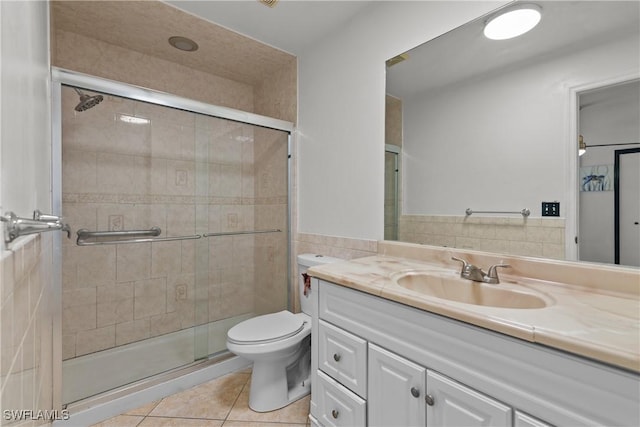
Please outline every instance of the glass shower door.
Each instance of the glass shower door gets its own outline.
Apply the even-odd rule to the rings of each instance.
[[[81,240],[67,240],[63,246],[63,344],[63,403],[70,403],[225,352],[226,331],[240,321],[258,314],[287,308],[288,270],[288,133],[104,93],[90,108],[76,110],[82,95],[95,96],[95,92],[63,85],[61,91],[62,213]]]

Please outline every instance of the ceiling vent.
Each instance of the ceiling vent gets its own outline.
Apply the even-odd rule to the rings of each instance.
[[[267,6],[272,8],[275,7],[275,6],[278,1],[279,0],[257,0],[261,3]]]

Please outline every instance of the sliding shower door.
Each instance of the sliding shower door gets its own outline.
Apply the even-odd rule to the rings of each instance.
[[[226,331],[240,321],[259,314],[288,308],[288,132],[263,127],[105,93],[86,104],[88,97],[98,96],[96,89],[61,86],[61,210],[66,222],[72,226],[73,238],[63,243],[62,268],[63,403],[71,403],[224,352]]]

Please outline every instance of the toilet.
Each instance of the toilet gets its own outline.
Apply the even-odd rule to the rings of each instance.
[[[297,257],[298,267],[298,282],[301,313],[294,314],[287,310],[255,317],[237,324],[228,331],[226,343],[228,350],[237,355],[252,361],[253,365],[250,389],[249,406],[254,411],[265,412],[282,408],[310,393],[311,355],[311,318],[317,299],[317,292],[305,287],[305,274],[307,269],[313,266],[342,260],[315,254],[302,254]]]

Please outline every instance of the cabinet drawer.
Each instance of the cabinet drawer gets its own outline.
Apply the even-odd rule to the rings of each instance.
[[[325,427],[342,426],[346,426],[353,427],[366,425],[366,402],[358,396],[339,384],[321,371],[317,371],[318,385],[318,422]]]
[[[366,382],[367,362],[367,342],[362,339],[324,321],[320,319],[319,324],[319,368],[334,379],[365,399],[367,386]]]

